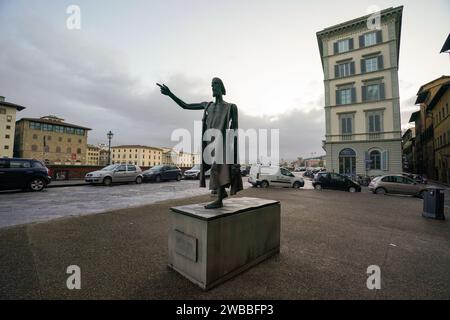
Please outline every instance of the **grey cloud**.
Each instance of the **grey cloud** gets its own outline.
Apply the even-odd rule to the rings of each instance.
[[[53,114],[64,118],[69,122],[89,127],[93,129],[89,134],[89,142],[94,143],[105,142],[107,131],[112,130],[115,134],[112,144],[141,144],[161,146],[175,145],[169,140],[173,130],[179,128],[192,129],[194,120],[200,120],[202,115],[201,111],[190,111],[182,110],[169,99],[161,95],[156,85],[144,89],[141,80],[130,75],[125,58],[120,54],[90,43],[78,36],[55,32],[43,24],[36,28],[39,21],[21,24],[14,39],[0,34],[0,40],[4,44],[0,53],[0,95],[6,96],[7,100],[24,105],[27,109],[19,113],[18,117],[37,117]],[[315,109],[308,113],[298,110],[279,115],[276,120],[250,115],[240,112],[240,126],[245,129],[250,128],[280,128],[280,157],[294,160],[298,156],[308,156],[312,151],[322,155],[321,142],[324,132],[324,109]],[[189,78],[183,75],[174,75],[166,79],[155,79],[155,81],[164,81],[176,94],[190,102],[199,102],[211,99],[209,80]],[[319,97],[310,104],[322,104]],[[239,101],[230,101],[235,103],[239,106]]]

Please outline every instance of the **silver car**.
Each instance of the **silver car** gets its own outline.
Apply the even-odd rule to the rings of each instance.
[[[417,196],[423,198],[426,191],[426,186],[418,183],[410,178],[402,175],[387,175],[383,176],[377,177],[370,182],[369,186],[369,190],[377,194],[387,194],[385,193],[401,194]]]
[[[114,183],[134,182],[138,184],[142,184],[143,178],[142,171],[140,167],[136,165],[126,164],[114,164],[106,167],[100,170],[88,173],[85,176],[85,181],[92,184],[102,184],[108,186]]]

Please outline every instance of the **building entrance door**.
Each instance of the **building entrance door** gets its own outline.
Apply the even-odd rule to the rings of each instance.
[[[342,150],[339,155],[339,173],[347,176],[351,176],[356,175],[356,154],[354,150],[352,149],[347,148]]]

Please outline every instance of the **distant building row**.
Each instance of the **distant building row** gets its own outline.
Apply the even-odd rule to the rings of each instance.
[[[109,163],[127,163],[134,164],[144,167],[150,167],[163,164],[170,164],[182,167],[190,167],[200,163],[200,155],[177,151],[170,148],[162,148],[139,145],[124,145],[111,147],[111,157],[109,157],[108,147],[104,144],[96,146],[87,143],[90,128],[68,123],[62,119],[55,116],[47,116],[39,118],[22,118],[16,122],[16,112],[25,109],[25,107],[5,101],[5,98],[0,96],[0,157],[11,157],[32,158],[40,160],[47,164],[62,165],[82,165],[105,166]]]
[[[409,122],[414,123],[414,127],[406,131],[403,135],[403,166],[405,171],[422,174],[426,174],[429,179],[434,180],[438,180],[444,183],[450,183],[450,80],[450,76],[443,76],[421,86],[417,94],[416,104],[420,105],[420,109],[412,114]]]

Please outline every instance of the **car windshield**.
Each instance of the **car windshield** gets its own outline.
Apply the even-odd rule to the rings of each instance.
[[[200,165],[195,165],[189,170],[200,170]]]
[[[164,167],[162,165],[159,165],[155,166],[149,169],[151,171],[155,171],[160,170]]]
[[[110,165],[106,167],[102,169],[100,170],[102,171],[111,171],[115,169],[118,165]]]

